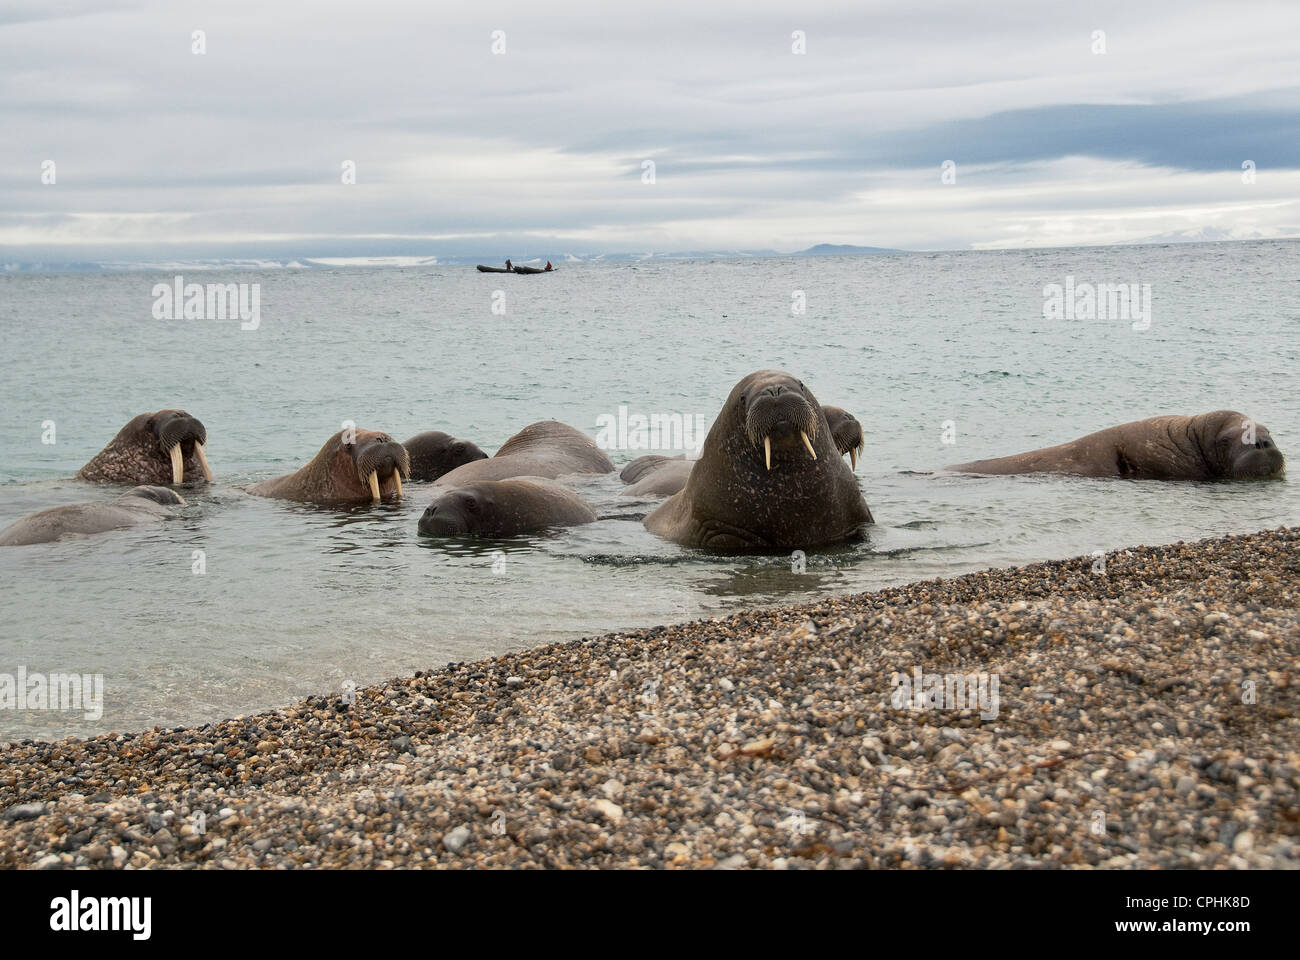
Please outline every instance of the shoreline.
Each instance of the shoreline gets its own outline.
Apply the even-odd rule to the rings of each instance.
[[[1098,574],[1089,555],[544,646],[398,678],[357,690],[351,706],[334,693],[275,710],[191,728],[8,745],[0,769],[0,867],[726,867],[1300,867],[1300,725],[1294,664],[1300,649],[1300,527],[1189,542],[1112,551]],[[892,677],[987,674],[996,709],[896,709]]]

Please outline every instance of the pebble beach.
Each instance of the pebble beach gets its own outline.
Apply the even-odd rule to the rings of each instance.
[[[1300,527],[1227,537],[1080,557],[546,646],[308,699],[286,708],[191,728],[6,745],[0,763],[0,865],[9,868],[931,868],[1291,868],[1300,866],[1300,695],[1293,674],[1300,643]],[[898,701],[896,680],[920,675],[995,677],[996,706]]]

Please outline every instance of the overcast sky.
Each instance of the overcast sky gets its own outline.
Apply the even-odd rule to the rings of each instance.
[[[375,254],[544,253],[768,248],[791,251],[824,241],[929,250],[1122,242],[1169,234],[1300,236],[1300,3],[1095,2],[786,2],[475,3],[313,0],[309,3],[80,0],[0,0],[0,261]],[[194,30],[205,31],[206,54],[192,53]],[[356,184],[342,184],[342,163],[356,165]],[[805,34],[806,54],[791,52],[796,30]],[[942,183],[943,162],[955,163],[955,183]],[[655,161],[655,183],[642,182],[645,160]],[[1256,166],[1255,183],[1242,183],[1245,161]],[[503,55],[491,50],[497,30],[505,32]],[[1094,31],[1104,31],[1105,53],[1095,53]],[[51,160],[56,183],[41,182]]]

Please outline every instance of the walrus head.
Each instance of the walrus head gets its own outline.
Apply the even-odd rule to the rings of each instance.
[[[801,382],[780,371],[760,371],[744,378],[733,390],[729,403],[735,415],[743,417],[744,433],[756,451],[761,450],[765,469],[771,471],[775,462],[818,459],[814,442],[829,432],[822,410]]]
[[[858,420],[851,414],[841,408],[832,406],[823,406],[823,410],[836,448],[841,456],[847,454],[851,457],[852,468],[856,470],[857,461],[865,446],[864,432]]]
[[[472,442],[451,436],[441,431],[428,431],[411,438],[403,444],[410,457],[410,478],[422,481],[433,481],[453,469],[466,463],[488,458],[487,454]]]
[[[490,485],[479,483],[454,488],[436,498],[425,511],[418,524],[418,531],[421,535],[437,537],[460,537],[473,535],[477,531],[494,526],[492,519],[499,510]]]
[[[758,552],[811,547],[857,539],[872,519],[850,467],[840,458],[822,407],[804,383],[787,373],[765,369],[744,377],[731,391],[704,442],[699,460],[692,466],[685,486],[645,519],[645,525],[651,532],[683,544],[723,552]]]
[[[181,484],[188,473],[190,481],[198,481],[200,472],[204,481],[212,481],[212,473],[206,457],[206,429],[198,419],[181,410],[167,409],[134,417],[104,449],[78,473],[80,478],[97,482],[112,483]]]
[[[372,501],[379,502],[383,494],[390,492],[399,500],[402,495],[402,479],[410,477],[410,459],[405,447],[387,434],[376,431],[342,431],[330,440],[337,443],[336,457],[345,457],[349,459],[360,487],[369,490]]]
[[[128,498],[140,499],[164,506],[186,505],[186,501],[178,493],[167,487],[148,485],[141,485],[133,488],[121,496],[118,500],[124,500]]]
[[[1285,460],[1266,427],[1235,411],[1217,411],[1206,416],[1212,426],[1217,420],[1218,428],[1214,435],[1213,450],[1208,457],[1221,471],[1225,478],[1234,480],[1271,479],[1283,476],[1285,472]]]

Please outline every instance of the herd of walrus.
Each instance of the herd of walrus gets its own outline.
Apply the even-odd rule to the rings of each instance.
[[[821,405],[804,383],[786,372],[764,370],[747,375],[733,388],[695,460],[648,455],[633,461],[620,474],[627,496],[667,499],[643,520],[650,532],[684,545],[719,552],[773,552],[823,546],[856,539],[873,519],[854,474],[865,440],[860,422],[843,409]],[[299,471],[246,487],[248,494],[328,505],[371,502],[404,496],[403,480],[432,482],[434,498],[418,522],[419,534],[432,537],[509,536],[596,521],[594,510],[560,477],[612,473],[615,465],[586,434],[561,422],[543,421],[523,428],[490,457],[473,443],[433,430],[399,443],[386,433],[361,429],[337,432]],[[947,467],[952,471],[989,474],[1043,473],[1142,480],[1246,480],[1282,477],[1286,465],[1267,429],[1239,413],[1223,410],[1192,416],[1159,416],[1105,429],[1058,446]],[[181,410],[164,410],[135,417],[76,476],[100,484],[136,485],[113,501],[60,506],[24,517],[0,533],[0,546],[38,543],[118,529],[162,514],[185,501],[171,486],[212,481],[203,423]]]

